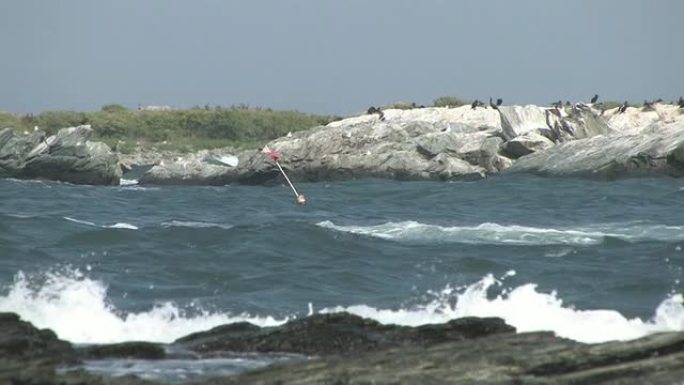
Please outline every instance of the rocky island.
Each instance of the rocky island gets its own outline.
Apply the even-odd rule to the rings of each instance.
[[[395,109],[384,110],[382,118],[376,113],[348,118],[274,140],[267,145],[283,154],[282,164],[295,179],[308,181],[338,180],[371,177],[411,180],[435,180],[478,179],[500,173],[527,172],[550,176],[583,176],[607,179],[649,175],[681,176],[684,172],[684,110],[677,105],[655,104],[648,108],[635,108],[600,110],[592,105],[579,103],[575,105],[546,108],[535,106],[501,106],[497,108],[462,106],[457,108],[437,107],[405,110]],[[140,179],[140,184],[227,184],[231,183],[262,184],[279,177],[273,163],[256,150],[234,153],[216,150],[158,160]],[[240,160],[236,167],[220,164],[214,159],[233,154]],[[140,165],[135,156],[122,158],[125,164]]]
[[[610,179],[639,176],[681,176],[684,172],[684,108],[676,104],[650,103],[640,107],[621,106],[606,110],[601,104],[558,104],[549,107],[493,105],[489,107],[476,104],[471,106],[373,110],[369,113],[340,120],[306,130],[294,132],[265,144],[283,154],[281,164],[298,181],[340,180],[370,177],[409,180],[436,180],[479,179],[498,174],[522,172],[551,176],[575,176]],[[259,184],[274,182],[280,176],[274,164],[256,149],[238,151],[227,148],[186,153],[135,151],[125,154],[112,151],[104,143],[90,141],[92,129],[87,125],[62,129],[50,137],[40,130],[20,136],[8,127],[0,132],[0,176],[23,178],[42,178],[82,184],[118,184],[122,178],[132,178],[141,184],[198,184],[202,185]]]

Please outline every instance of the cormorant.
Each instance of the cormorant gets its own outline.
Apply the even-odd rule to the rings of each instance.
[[[628,101],[625,101],[618,109],[617,113],[624,113],[628,107]]]
[[[384,114],[380,108],[376,108],[375,106],[371,106],[367,111],[368,114],[378,114],[380,120],[384,122],[385,118]]]
[[[498,98],[496,102],[497,107],[502,105],[503,101],[502,98]]]
[[[642,106],[642,111],[652,111],[654,110],[653,106],[653,102],[649,102],[648,100],[644,100],[643,107]]]
[[[585,104],[581,102],[578,102],[576,105],[577,109],[584,111],[590,111],[590,107]]]
[[[498,110],[498,105],[494,104],[491,97],[489,99],[489,105],[494,109]]]
[[[473,101],[471,105],[471,109],[475,109],[482,104],[481,103],[478,99],[477,99]]]
[[[385,121],[385,117],[383,111],[379,109],[376,111],[379,117],[380,122],[381,121]]]
[[[592,104],[597,102],[598,98],[599,98],[598,94],[595,94],[591,99],[590,101]]]
[[[678,101],[678,104],[679,108],[684,108],[684,97],[681,97],[681,95]]]

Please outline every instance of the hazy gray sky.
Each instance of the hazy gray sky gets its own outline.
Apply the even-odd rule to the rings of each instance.
[[[642,102],[646,98],[675,99],[684,93],[684,46],[681,39],[684,22],[684,0],[580,0],[576,1],[546,0],[413,0],[104,0],[1,0],[0,5],[0,110],[35,113],[51,109],[97,110],[104,104],[119,103],[132,108],[142,105],[169,105],[181,108],[207,104],[227,106],[240,103],[282,109],[295,109],[312,113],[354,114],[370,106],[402,101],[426,104],[443,95],[484,99],[502,97],[506,104],[546,103],[560,99],[583,100],[598,92],[603,100]]]

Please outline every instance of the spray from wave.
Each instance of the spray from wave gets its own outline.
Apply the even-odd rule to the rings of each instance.
[[[365,305],[324,309],[321,312],[335,312],[346,311],[361,316],[375,319],[382,323],[391,323],[409,326],[415,326],[427,323],[443,323],[453,319],[469,316],[482,317],[499,317],[516,328],[518,332],[552,331],[559,336],[587,343],[595,343],[613,340],[632,340],[655,332],[684,330],[684,299],[681,294],[673,295],[663,301],[657,308],[653,317],[649,321],[636,318],[629,319],[614,310],[580,310],[564,305],[562,300],[555,291],[550,293],[541,293],[537,291],[537,285],[530,283],[506,290],[492,299],[488,294],[489,289],[495,286],[501,286],[504,277],[497,279],[490,274],[474,284],[458,289],[448,287],[438,292],[431,293],[434,299],[427,304],[415,308],[394,310],[376,309]],[[514,270],[505,275],[515,275]]]
[[[543,245],[590,245],[599,244],[609,237],[618,239],[628,242],[635,242],[651,240],[663,241],[684,240],[684,226],[672,226],[656,224],[633,223],[621,224],[600,224],[577,228],[561,229],[535,227],[516,225],[502,225],[494,223],[484,223],[474,226],[442,226],[426,224],[413,221],[393,222],[372,226],[344,226],[336,225],[330,221],[324,221],[316,224],[320,227],[348,233],[396,241],[439,242],[451,242],[469,244]]]
[[[78,270],[68,270],[64,272],[49,272],[40,277],[30,277],[21,272],[17,273],[7,295],[0,297],[0,311],[8,311],[16,313],[39,328],[51,328],[60,338],[76,343],[111,343],[135,340],[166,343],[195,332],[206,330],[222,324],[245,321],[261,326],[271,326],[285,323],[287,319],[277,320],[271,317],[253,317],[247,314],[236,315],[211,313],[200,311],[198,315],[189,316],[172,302],[160,303],[149,311],[123,314],[107,302],[107,285],[86,277]]]
[[[501,317],[520,332],[535,331],[553,331],[559,336],[587,343],[635,339],[655,332],[684,330],[684,298],[679,294],[666,298],[657,308],[652,319],[627,318],[615,310],[580,310],[565,305],[556,292],[544,293],[537,291],[537,286],[531,283],[508,289],[493,297],[488,292],[495,286],[502,287],[505,278],[516,273],[512,271],[498,279],[489,274],[471,285],[458,288],[447,287],[440,291],[428,293],[431,299],[422,305],[396,309],[381,309],[366,305],[326,308],[317,311],[323,313],[344,311],[384,323],[411,326],[436,323],[444,323],[456,318],[468,316],[487,317]],[[151,309],[137,313],[125,313],[114,308],[107,300],[107,288],[105,284],[85,277],[78,269],[60,273],[51,272],[43,275],[38,279],[19,272],[5,295],[0,295],[0,311],[13,311],[39,328],[51,328],[60,338],[77,343],[112,343],[133,340],[167,343],[186,335],[224,324],[246,321],[262,327],[281,325],[290,319],[265,316],[198,311],[191,316],[171,302],[161,303]],[[314,313],[314,306],[310,303],[309,314]]]

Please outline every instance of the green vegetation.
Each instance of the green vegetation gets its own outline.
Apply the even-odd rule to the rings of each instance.
[[[470,104],[470,102],[465,101],[459,98],[451,96],[444,96],[436,98],[433,102],[433,107],[458,107]]]
[[[602,102],[602,104],[603,108],[607,109],[611,109],[619,107],[623,105],[623,102],[609,101],[604,101],[606,102]]]
[[[408,110],[418,108],[422,106],[418,106],[415,102],[410,103],[402,102],[395,102],[397,103],[392,103],[381,106],[380,110],[393,109]]]
[[[87,113],[70,111],[48,111],[35,116],[0,113],[0,128],[11,127],[20,132],[33,130],[35,125],[44,130],[50,135],[62,128],[84,124],[91,124],[94,131],[94,140],[100,140],[123,152],[133,151],[136,146],[154,146],[158,148],[179,151],[191,151],[229,146],[237,148],[256,148],[265,142],[285,135],[289,132],[300,131],[341,119],[335,116],[311,115],[296,111],[276,111],[266,108],[253,108],[243,105],[226,108],[206,106],[183,110],[155,111],[149,110],[130,110],[118,104],[109,104],[102,107],[100,111]]]

